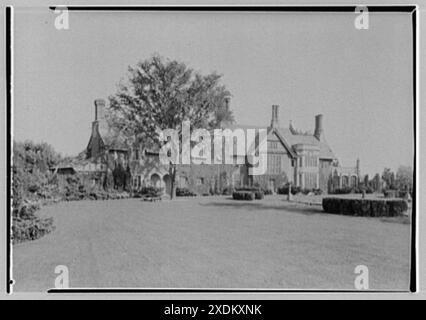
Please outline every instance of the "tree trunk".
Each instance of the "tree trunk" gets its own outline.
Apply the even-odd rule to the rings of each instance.
[[[171,186],[170,195],[170,199],[172,199],[175,197],[176,191],[176,164],[170,164],[169,171],[169,173],[171,181],[170,180]]]

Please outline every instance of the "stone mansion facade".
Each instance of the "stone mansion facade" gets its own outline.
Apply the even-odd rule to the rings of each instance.
[[[314,134],[300,133],[293,128],[291,124],[286,128],[281,126],[279,120],[279,106],[273,104],[271,121],[267,129],[267,169],[265,174],[250,176],[247,161],[243,164],[202,164],[178,165],[176,177],[177,187],[186,188],[198,194],[218,194],[236,187],[251,185],[259,186],[276,192],[279,187],[289,182],[304,189],[320,189],[325,192],[342,187],[356,187],[360,179],[360,164],[358,159],[354,167],[339,167],[337,159],[324,136],[323,115],[316,115]],[[171,190],[171,181],[168,165],[162,165],[159,160],[158,148],[150,149],[142,146],[131,147],[118,135],[112,135],[106,123],[104,116],[105,101],[98,98],[95,102],[95,118],[92,124],[92,130],[87,147],[79,156],[79,161],[60,167],[58,172],[79,173],[85,176],[90,176],[94,183],[98,183],[106,188],[110,187],[128,190],[136,190],[142,187],[151,186],[163,188],[165,193],[170,194]],[[233,130],[239,128],[246,129],[250,128],[259,129],[259,127],[238,126],[225,123],[221,127]]]

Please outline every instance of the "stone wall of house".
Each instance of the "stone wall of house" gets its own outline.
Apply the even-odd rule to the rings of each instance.
[[[176,187],[182,188],[186,188],[193,192],[201,195],[206,194],[216,194],[223,193],[225,189],[234,186],[238,186],[242,185],[241,166],[237,165],[222,165],[193,164],[189,165],[178,165],[176,173]],[[134,159],[129,162],[130,169],[133,181],[132,185],[134,189],[138,189],[142,187],[153,186],[163,188],[168,194],[170,190],[171,179],[168,165],[162,165],[159,160],[158,155],[146,155],[138,159]]]
[[[208,165],[204,164],[198,165],[191,164],[193,165],[184,165],[178,166],[177,173],[177,187],[186,188],[198,194],[221,194],[227,189],[229,190],[234,187],[241,185],[240,167],[236,165]]]
[[[329,180],[331,179],[332,171],[332,160],[324,160],[320,159],[319,164],[319,189],[320,189],[324,192],[328,192],[329,186]]]

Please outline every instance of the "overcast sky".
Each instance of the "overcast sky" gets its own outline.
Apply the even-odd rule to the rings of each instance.
[[[400,165],[411,165],[413,161],[412,37],[410,14],[396,13],[370,13],[369,30],[357,30],[354,26],[355,13],[155,13],[129,12],[69,12],[69,30],[57,31],[54,26],[55,13],[46,9],[15,8],[14,69],[14,139],[44,141],[53,145],[57,151],[70,155],[76,154],[87,147],[94,113],[93,101],[97,98],[106,98],[115,92],[117,83],[126,75],[127,67],[155,53],[187,63],[191,67],[203,73],[217,72],[223,75],[223,82],[233,95],[231,105],[238,123],[246,125],[270,125],[272,103],[280,105],[280,122],[285,127],[291,119],[297,129],[314,131],[314,115],[323,113],[325,137],[343,166],[352,166],[360,157],[362,173],[382,172],[384,167],[396,168]]]

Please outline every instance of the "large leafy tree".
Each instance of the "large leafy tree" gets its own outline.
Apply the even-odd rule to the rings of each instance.
[[[226,106],[231,93],[220,83],[221,75],[214,73],[203,75],[190,68],[184,63],[163,58],[157,54],[148,59],[140,62],[133,67],[129,67],[127,78],[118,85],[118,90],[115,95],[109,97],[110,103],[109,123],[130,141],[137,144],[143,143],[147,147],[154,145],[160,146],[163,142],[159,140],[158,130],[175,129],[181,138],[182,121],[190,121],[191,129],[204,128],[209,129],[219,126],[220,122],[225,120],[232,122],[233,118],[232,112]],[[176,165],[171,163],[170,170],[172,197],[175,191]]]
[[[409,189],[407,190],[412,190],[413,186],[413,170],[411,166],[400,166],[397,171],[396,174],[396,184],[399,189],[404,190]]]
[[[382,174],[382,178],[384,182],[385,181],[387,190],[388,189],[392,189],[392,190],[396,189],[395,180],[395,175],[393,171],[389,168],[385,168]]]

